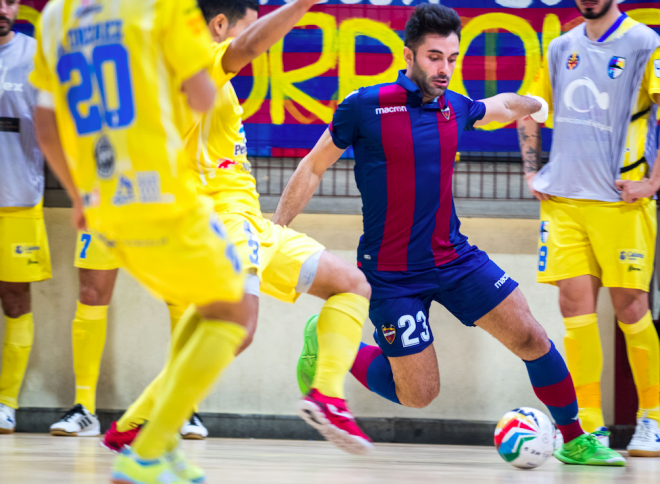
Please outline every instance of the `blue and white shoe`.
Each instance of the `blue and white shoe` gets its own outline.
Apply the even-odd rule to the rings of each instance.
[[[13,434],[16,426],[15,409],[14,409],[3,404],[0,404],[0,434]]]
[[[638,419],[635,432],[627,448],[630,457],[660,457],[660,431],[658,422],[649,418],[643,417]]]

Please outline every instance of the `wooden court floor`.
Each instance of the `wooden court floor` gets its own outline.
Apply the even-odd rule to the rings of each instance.
[[[376,450],[370,457],[356,457],[343,453],[325,442],[269,440],[210,439],[202,442],[184,442],[184,447],[189,457],[206,470],[209,484],[326,484],[360,484],[421,483],[446,484],[454,483],[541,484],[593,484],[597,483],[660,484],[660,458],[646,459],[629,459],[626,468],[603,468],[567,466],[552,459],[539,468],[529,471],[514,469],[499,458],[493,447],[482,447],[393,444],[376,444]],[[8,436],[0,435],[0,484],[108,484],[113,454],[99,446],[97,438],[66,438],[35,434],[17,434]]]

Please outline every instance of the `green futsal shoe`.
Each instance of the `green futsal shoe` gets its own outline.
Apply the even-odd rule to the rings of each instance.
[[[318,350],[317,324],[319,315],[314,315],[308,319],[304,329],[304,338],[303,349],[297,365],[297,379],[301,393],[305,395],[310,391],[316,370],[316,365]]]
[[[560,449],[554,451],[554,456],[563,463],[579,465],[608,466],[625,466],[627,461],[617,452],[603,445],[594,434],[585,434],[567,443],[564,443]]]

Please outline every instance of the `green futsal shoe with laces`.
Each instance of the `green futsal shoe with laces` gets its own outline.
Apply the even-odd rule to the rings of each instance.
[[[573,440],[562,445],[562,447],[554,452],[554,456],[563,463],[579,465],[608,466],[625,466],[627,461],[617,452],[603,445],[594,434],[584,434]]]
[[[316,365],[318,350],[317,324],[319,315],[314,315],[308,319],[305,326],[304,333],[304,338],[303,349],[297,365],[297,378],[300,390],[303,395],[307,395],[311,389],[312,384],[316,370]]]

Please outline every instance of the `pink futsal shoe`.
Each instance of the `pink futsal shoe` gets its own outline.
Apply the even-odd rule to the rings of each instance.
[[[104,447],[114,452],[121,453],[125,446],[130,446],[137,436],[142,426],[136,426],[127,431],[123,432],[118,431],[116,427],[116,422],[112,422],[110,429],[105,434],[101,444]]]
[[[322,394],[317,389],[312,389],[298,404],[298,414],[304,421],[319,431],[324,438],[348,453],[359,455],[365,455],[371,452],[374,447],[370,439],[360,429],[343,399],[328,397]]]

